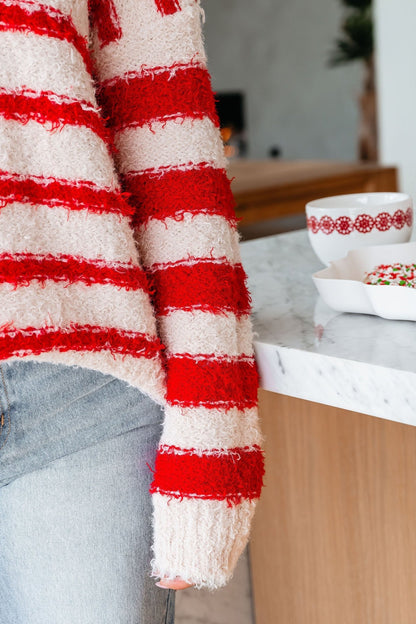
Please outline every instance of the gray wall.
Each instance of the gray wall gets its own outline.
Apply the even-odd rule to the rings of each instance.
[[[243,90],[246,94],[247,135],[249,151],[248,156],[254,158],[268,157],[269,147],[277,143],[283,150],[282,156],[289,159],[306,158],[352,160],[356,159],[357,98],[361,82],[361,68],[359,64],[330,69],[326,66],[327,55],[333,40],[337,35],[341,17],[340,0],[207,0],[202,2],[206,18],[204,29],[206,50],[214,91]]]
[[[375,0],[375,12],[377,31],[377,63],[380,153],[380,161],[385,164],[395,164],[399,169],[400,190],[411,195],[416,206],[416,153],[415,149],[416,137],[415,103],[416,99],[416,41],[414,35],[416,19],[416,6],[414,0]],[[416,227],[414,227],[412,239],[416,241]]]

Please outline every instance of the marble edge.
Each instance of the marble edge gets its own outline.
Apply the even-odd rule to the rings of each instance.
[[[416,426],[416,373],[381,366],[302,350],[269,344],[254,340],[254,347],[260,378],[260,387],[265,390],[389,420]]]

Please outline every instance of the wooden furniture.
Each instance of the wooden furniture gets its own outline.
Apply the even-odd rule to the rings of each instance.
[[[416,427],[268,392],[261,391],[260,410],[263,431],[266,438],[266,485],[255,514],[250,549],[256,624],[414,624],[416,604]]]
[[[347,193],[397,190],[397,168],[371,164],[310,160],[284,161],[276,159],[261,160],[237,159],[230,161],[227,171],[229,179],[236,177],[230,185],[236,201],[236,212],[241,221],[239,225],[243,226],[278,217],[285,217],[296,214],[303,214],[307,202],[320,197]]]

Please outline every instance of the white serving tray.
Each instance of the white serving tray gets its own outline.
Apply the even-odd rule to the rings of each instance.
[[[375,315],[388,319],[409,320],[416,321],[416,289],[397,285],[372,285],[362,283],[366,272],[372,271],[374,267],[380,264],[392,264],[399,262],[408,264],[416,262],[416,241],[398,244],[370,246],[359,249],[350,250],[344,258],[331,262],[330,266],[313,274],[312,278],[318,291],[325,302],[333,309],[342,312],[362,313]]]

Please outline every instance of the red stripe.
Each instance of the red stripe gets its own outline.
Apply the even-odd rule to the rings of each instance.
[[[173,14],[182,9],[181,8],[178,0],[155,0],[156,6],[158,10],[162,15],[166,15]]]
[[[78,32],[75,27],[70,16],[64,14],[57,10],[37,2],[30,2],[26,1],[25,4],[31,6],[29,11],[23,6],[19,6],[15,3],[10,4],[5,2],[0,2],[0,30],[11,30],[24,32],[28,31],[35,34],[65,40],[72,44],[82,57],[89,73],[92,74],[92,61],[88,51],[87,40],[82,37]]]
[[[102,47],[121,38],[122,34],[119,19],[114,4],[113,0],[88,0],[88,7],[90,23],[92,27],[97,29],[97,33],[102,45],[100,46]]]
[[[130,202],[135,208],[133,224],[136,228],[151,219],[163,220],[169,217],[179,219],[186,213],[219,215],[225,217],[231,224],[236,225],[235,202],[225,169],[217,169],[207,164],[200,164],[199,166],[185,170],[171,169],[163,171],[157,170],[148,171],[137,174],[130,174],[122,178],[123,187],[131,194]]]
[[[232,265],[226,261],[217,262],[209,260],[200,260],[189,258],[196,261],[192,265],[180,264],[151,269],[150,278],[154,286],[155,294],[154,304],[159,315],[165,314],[174,309],[182,309],[186,310],[197,309],[218,313],[229,310],[239,316],[250,312],[250,296],[245,283],[246,275],[241,264]]]
[[[97,213],[114,213],[129,217],[133,216],[134,208],[126,201],[130,194],[96,187],[93,183],[85,181],[72,182],[67,180],[38,176],[25,176],[0,170],[0,208],[13,202],[26,203],[36,205],[42,204],[52,207],[66,207],[72,210],[87,210]]]
[[[9,92],[0,91],[0,115],[7,119],[11,119],[26,123],[31,120],[44,124],[51,124],[53,130],[66,125],[82,126],[93,130],[105,143],[112,144],[112,134],[106,126],[98,110],[86,110],[83,105],[92,106],[88,103],[77,101],[55,101],[59,97],[50,92],[36,92],[32,90],[25,89],[17,91]]]
[[[158,339],[152,339],[145,334],[137,332],[130,332],[117,329],[90,325],[81,325],[73,323],[69,327],[63,328],[47,327],[18,329],[8,326],[0,327],[0,361],[15,356],[35,355],[52,350],[63,352],[68,351],[109,351],[114,354],[121,354],[151,359],[158,356],[163,347]]]
[[[220,125],[211,84],[210,76],[206,68],[197,66],[167,67],[160,71],[153,70],[139,76],[129,74],[128,79],[123,77],[104,84],[98,92],[98,100],[110,121],[110,125],[118,130],[133,126],[142,126],[152,120],[161,119],[174,119],[180,117],[186,117],[195,119],[210,118],[217,127]]]
[[[28,286],[32,280],[37,280],[43,283],[47,280],[64,281],[69,283],[82,282],[88,285],[97,284],[111,284],[116,287],[128,290],[137,290],[142,289],[145,293],[150,293],[147,277],[142,268],[134,265],[125,265],[118,263],[112,263],[113,267],[100,260],[87,260],[83,258],[65,254],[54,255],[50,254],[42,255],[37,255],[29,253],[2,253],[0,257],[0,281],[20,286]]]
[[[233,358],[210,358],[206,356],[171,356],[167,362],[168,375],[167,380],[167,401],[173,405],[189,406],[222,407],[230,408],[235,407],[242,409],[253,407],[257,405],[257,395],[259,379],[257,367],[254,358],[247,359]]]
[[[174,447],[161,446],[156,457],[154,479],[150,487],[150,493],[158,492],[176,498],[197,498],[217,500],[227,500],[229,506],[241,503],[243,499],[251,499],[259,498],[263,484],[264,468],[264,460],[263,451],[256,445],[251,448],[246,447],[230,449],[226,451],[218,449],[217,454],[211,452],[203,454],[196,452],[193,448],[184,452]]]

